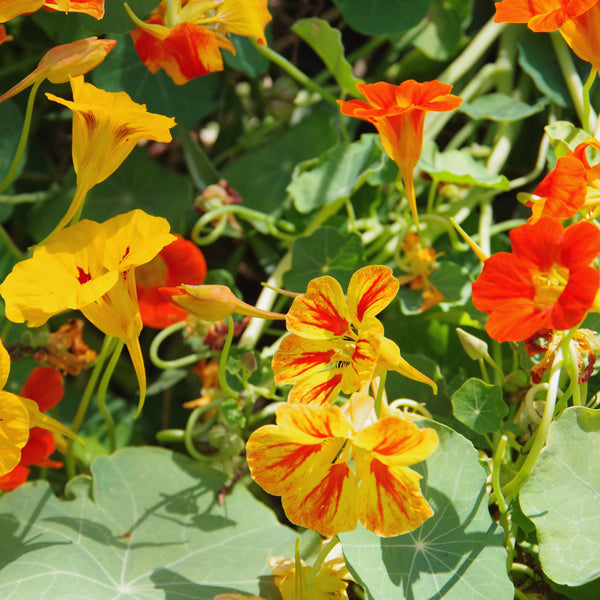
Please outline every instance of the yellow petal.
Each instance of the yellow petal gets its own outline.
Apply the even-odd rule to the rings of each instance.
[[[434,513],[421,493],[419,486],[420,475],[406,467],[390,467],[375,459],[371,459],[367,454],[357,454],[357,473],[360,480],[360,486],[358,494],[358,517],[362,524],[369,530],[381,536],[395,536],[414,530]]]
[[[45,0],[2,0],[0,8],[0,23],[6,22],[20,15],[37,11],[39,9],[44,5]]]
[[[398,280],[392,275],[392,270],[388,267],[379,265],[363,267],[355,272],[351,279],[348,289],[348,306],[353,324],[357,328],[364,319],[375,316],[385,308],[395,297],[399,288]]]
[[[16,467],[20,460],[21,452],[29,437],[29,418],[27,410],[18,396],[4,391],[0,391],[0,477],[12,471]]]
[[[315,405],[320,405],[331,404],[336,400],[341,389],[342,373],[341,369],[328,369],[304,377],[293,386],[288,395],[288,402],[293,403],[299,403]]]
[[[51,417],[41,412],[36,402],[30,399],[22,397],[19,397],[25,408],[29,416],[29,424],[30,428],[39,427],[55,433],[63,435],[77,441],[84,447],[83,441],[67,427]]]
[[[10,357],[6,349],[0,340],[0,389],[3,389],[6,385],[8,378],[10,370]]]
[[[224,0],[222,4],[217,8],[216,19],[226,34],[235,34],[250,37],[255,37],[261,45],[266,43],[264,31],[266,26],[272,19],[267,7],[267,0]]]
[[[295,298],[286,318],[287,330],[310,339],[323,340],[344,336],[349,330],[349,316],[346,301],[340,284],[333,277],[323,276],[312,280],[308,285],[306,293]]]

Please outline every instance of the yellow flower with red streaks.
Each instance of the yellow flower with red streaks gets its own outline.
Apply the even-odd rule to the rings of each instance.
[[[447,112],[455,109],[462,103],[462,99],[450,93],[452,86],[436,80],[420,83],[410,79],[397,86],[384,82],[370,84],[360,83],[356,86],[366,100],[338,101],[343,114],[368,121],[377,128],[384,149],[391,159],[398,165],[414,221],[418,226],[418,218],[414,188],[413,172],[418,162],[422,150],[425,115],[429,112]]]
[[[264,29],[271,19],[266,0],[174,0],[167,5],[163,0],[148,20],[142,21],[124,4],[130,16],[137,26],[131,34],[136,49],[141,60],[152,74],[163,68],[176,85],[181,85],[196,77],[223,70],[224,66],[220,49],[226,49],[235,54],[235,48],[229,38],[231,33],[257,39],[260,44],[266,44]]]
[[[496,14],[494,18],[494,22],[527,23],[528,28],[535,32],[549,32],[558,30],[566,42],[579,57],[593,65],[597,70],[600,66],[600,38],[598,34],[600,27],[600,0],[505,0],[496,3]]]
[[[40,412],[40,408],[36,402],[28,398],[19,396],[3,390],[6,385],[10,370],[10,357],[4,345],[0,342],[0,478],[12,472],[18,465],[21,459],[22,451],[28,441],[31,428],[40,428],[58,433],[77,439],[69,429],[54,419]]]
[[[247,443],[247,458],[252,477],[268,493],[281,496],[284,510],[292,522],[328,536],[355,529],[358,520],[368,529],[382,536],[399,535],[415,529],[433,514],[419,487],[420,475],[408,467],[425,459],[438,447],[437,433],[429,428],[422,428],[398,416],[388,416],[358,431],[338,406],[315,406],[285,403],[277,408],[275,425],[266,425],[253,432]]]
[[[66,83],[69,78],[85,74],[100,64],[116,44],[115,40],[106,39],[100,40],[95,36],[57,46],[46,53],[34,71],[0,97],[0,102],[7,100],[32,85],[44,79],[48,79],[52,83]]]
[[[384,336],[384,327],[375,316],[389,304],[397,293],[399,285],[390,268],[383,266],[369,266],[358,270],[350,280],[347,300],[339,283],[328,275],[310,281],[306,293],[295,298],[286,318],[286,327],[291,333],[283,339],[273,358],[272,365],[276,383],[295,384],[289,394],[289,401],[311,404],[333,403],[340,391],[347,395],[356,392],[385,370],[395,370],[407,377],[429,384],[435,390],[435,384],[401,357],[398,345]]]
[[[475,307],[490,314],[485,328],[491,337],[500,342],[525,340],[543,328],[555,330],[568,330],[580,323],[589,311],[599,309],[596,302],[600,279],[599,271],[591,265],[600,252],[600,231],[596,225],[588,222],[579,222],[566,228],[556,219],[542,218],[533,225],[527,224],[512,230],[510,234],[512,253],[504,252],[494,254],[485,261],[482,273],[472,285],[472,297]]]
[[[31,258],[18,263],[0,286],[0,293],[5,301],[7,318],[14,322],[26,322],[31,327],[41,326],[51,317],[67,309],[80,310],[87,319],[105,334],[120,339],[127,345],[140,386],[139,413],[145,398],[146,378],[139,340],[142,324],[136,293],[135,268],[150,261],[165,246],[175,239],[169,232],[170,226],[165,219],[148,215],[140,210],[134,210],[100,223],[84,220],[59,232],[47,242],[36,247]]]
[[[145,139],[163,142],[172,141],[170,130],[175,124],[174,118],[148,112],[146,106],[132,101],[126,92],[108,92],[97,88],[91,84],[85,83],[82,76],[70,78],[74,101],[69,101],[50,94],[46,94],[49,99],[65,106],[73,111],[73,144],[72,153],[74,166],[77,177],[77,190],[69,208],[50,236],[57,232],[70,222],[83,202],[87,193],[92,187],[108,178],[122,163],[141,139]]]
[[[99,20],[103,18],[104,14],[104,0],[3,0],[0,3],[0,22],[2,23],[24,14],[28,14],[44,8],[50,11],[73,12],[85,13]]]

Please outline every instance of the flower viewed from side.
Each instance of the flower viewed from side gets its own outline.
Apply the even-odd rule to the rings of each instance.
[[[319,405],[334,402],[340,391],[346,394],[357,392],[385,370],[394,370],[409,378],[429,384],[435,390],[435,384],[403,359],[396,344],[384,336],[383,325],[375,316],[389,304],[398,292],[399,283],[387,266],[369,266],[358,270],[350,279],[347,300],[339,283],[331,277],[325,276],[314,279],[309,283],[306,293],[295,298],[286,318],[286,327],[291,333],[283,339],[273,358],[272,365],[276,383],[293,384],[288,401]]]
[[[136,269],[136,281],[138,301],[143,322],[145,326],[160,329],[186,319],[187,313],[174,305],[159,292],[159,288],[166,286],[176,286],[181,284],[198,285],[202,284],[205,280],[207,268],[203,253],[196,245],[176,234],[176,240],[164,248],[154,259]]]
[[[146,106],[132,101],[126,92],[107,92],[85,82],[82,76],[70,78],[74,101],[69,101],[50,94],[46,94],[49,99],[65,106],[73,111],[73,144],[72,153],[74,166],[77,177],[77,188],[75,196],[69,208],[51,235],[66,226],[77,212],[90,189],[110,176],[128,156],[139,141],[145,139],[163,142],[171,142],[170,129],[176,124],[173,118],[148,112]]]
[[[14,469],[0,478],[0,490],[9,491],[16,488],[27,480],[32,465],[44,468],[60,468],[63,463],[48,458],[55,451],[55,441],[51,431],[38,427],[34,427],[29,430],[29,437],[21,452],[20,461]],[[20,395],[33,401],[38,405],[39,410],[43,413],[51,409],[62,399],[64,392],[61,374],[55,369],[51,367],[35,367],[21,390]]]
[[[355,529],[358,520],[368,529],[381,536],[399,535],[415,529],[433,514],[419,487],[420,475],[408,467],[425,459],[438,447],[438,436],[432,428],[422,428],[398,416],[388,416],[358,431],[338,406],[325,407],[286,403],[277,408],[275,425],[266,425],[253,432],[247,443],[247,458],[252,478],[270,494],[281,496],[284,510],[290,521],[328,536]]]
[[[96,36],[57,46],[46,53],[34,71],[0,97],[0,102],[7,100],[32,85],[47,78],[51,83],[64,83],[69,81],[69,77],[73,77],[85,74],[100,64],[116,44],[116,40],[99,40]]]
[[[99,20],[103,18],[104,14],[104,0],[3,0],[0,4],[0,22],[6,22],[18,16],[31,13],[43,8],[51,11],[74,12],[85,13]]]
[[[475,307],[490,315],[485,329],[491,337],[500,342],[525,340],[543,328],[558,330],[567,330],[577,325],[594,306],[600,279],[598,270],[590,265],[600,251],[600,231],[593,223],[581,222],[571,225],[565,229],[559,221],[547,218],[542,218],[532,225],[527,224],[512,230],[510,234],[512,253],[503,252],[493,255],[485,261],[482,273],[472,285],[472,296]]]
[[[397,86],[384,82],[369,84],[360,83],[356,86],[366,100],[338,101],[342,114],[368,121],[377,128],[383,147],[390,158],[398,165],[414,222],[418,225],[418,218],[414,188],[413,172],[421,155],[423,140],[423,132],[425,116],[428,112],[447,112],[455,109],[462,103],[462,99],[450,93],[452,86],[435,80],[421,83],[410,79]]]
[[[175,0],[168,6],[163,0],[147,21],[140,20],[125,3],[126,9],[137,27],[131,34],[136,49],[141,60],[152,74],[163,68],[176,85],[182,85],[196,77],[223,70],[224,66],[220,49],[226,49],[235,54],[235,48],[229,38],[230,33],[257,39],[258,44],[266,44],[264,29],[271,19],[266,0]]]
[[[58,233],[47,242],[36,247],[31,258],[18,263],[0,286],[0,293],[5,301],[7,318],[14,322],[26,322],[31,327],[41,326],[52,316],[68,309],[78,310],[101,331],[126,343],[134,366],[140,387],[139,413],[145,397],[146,380],[139,340],[142,324],[136,293],[135,268],[152,260],[162,248],[175,239],[169,232],[170,226],[164,218],[150,216],[140,210],[134,210],[100,223],[84,220]]]
[[[598,70],[600,63],[600,40],[597,34],[600,28],[600,4],[598,0],[525,0],[504,0],[495,4],[496,8],[495,22],[526,23],[529,29],[535,32],[550,32],[558,30],[571,49],[581,58],[590,63]]]

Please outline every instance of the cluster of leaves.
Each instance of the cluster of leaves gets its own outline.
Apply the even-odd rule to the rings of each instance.
[[[315,276],[331,275],[345,288],[355,270],[367,264],[390,264],[398,276],[410,271],[402,246],[411,221],[408,203],[396,186],[397,171],[370,127],[341,117],[335,99],[356,96],[359,81],[440,80],[451,84],[464,101],[457,113],[429,115],[416,185],[424,238],[438,258],[429,279],[444,300],[423,312],[421,289],[403,285],[398,299],[381,315],[387,336],[397,342],[405,359],[437,382],[439,394],[392,372],[387,379],[387,395],[404,406],[423,406],[440,440],[440,449],[415,468],[423,476],[422,491],[435,513],[419,530],[386,539],[362,529],[339,535],[347,564],[356,581],[354,593],[367,598],[456,599],[531,597],[590,598],[599,592],[600,561],[597,551],[600,477],[593,460],[600,438],[600,419],[593,407],[568,407],[550,424],[547,443],[523,487],[500,512],[490,499],[492,462],[507,435],[514,442],[506,476],[515,475],[532,443],[537,419],[522,415],[532,361],[520,347],[492,342],[493,361],[508,375],[491,383],[461,346],[457,326],[484,339],[485,316],[472,305],[469,288],[481,264],[449,223],[452,217],[489,253],[509,248],[505,233],[529,215],[515,200],[516,189],[532,191],[565,145],[577,145],[576,110],[554,54],[557,41],[519,26],[492,24],[493,4],[469,0],[336,0],[332,3],[278,3],[266,37],[279,58],[262,53],[246,39],[233,36],[236,56],[224,52],[226,69],[176,87],[163,71],[152,75],[139,60],[128,33],[134,27],[121,3],[107,2],[105,19],[40,11],[11,23],[14,40],[0,50],[0,88],[7,89],[31,70],[47,48],[95,34],[118,40],[115,48],[87,78],[103,90],[124,91],[153,112],[175,117],[174,143],[138,147],[116,173],[90,191],[81,217],[102,221],[136,207],[169,220],[172,229],[202,246],[210,269],[207,283],[229,284],[248,302],[269,302],[269,308],[285,311],[287,300],[259,287],[261,280],[300,293]],[[79,430],[86,448],[74,446],[80,473],[68,482],[61,472],[45,474],[0,498],[0,596],[63,598],[77,588],[85,598],[207,598],[230,591],[277,598],[266,561],[269,556],[291,556],[298,532],[287,523],[278,503],[252,484],[244,464],[243,443],[258,426],[272,420],[273,404],[286,398],[273,382],[270,360],[283,329],[253,322],[230,353],[225,384],[238,395],[223,399],[223,385],[202,383],[189,365],[220,355],[207,344],[204,329],[163,339],[145,329],[141,344],[155,362],[149,373],[148,404],[140,417],[134,421],[136,384],[126,359],[117,366],[106,404],[115,421],[116,452],[111,455],[106,421],[92,410]],[[30,142],[10,194],[0,196],[0,222],[20,248],[40,241],[63,215],[77,185],[70,158],[69,119],[59,106],[39,100]],[[0,180],[7,172],[19,140],[26,96],[0,103]],[[52,413],[64,424],[73,420],[88,374],[68,380],[66,397]],[[35,332],[13,324],[7,341],[36,349],[70,314]],[[243,201],[213,208],[206,190],[222,179]],[[17,392],[34,364],[31,359],[13,363],[8,389]],[[144,16],[156,7],[156,0],[130,0],[133,12]],[[314,555],[318,535],[302,532],[303,557]],[[5,278],[15,261],[7,251],[0,258],[0,274]],[[210,397],[190,414],[181,405],[202,395]],[[588,65],[571,56],[573,72],[587,78]],[[87,324],[86,341],[99,349],[101,336]],[[65,98],[69,90],[46,82],[41,87]],[[587,387],[590,397],[600,389],[593,375]],[[597,320],[590,316],[584,326],[595,329]]]

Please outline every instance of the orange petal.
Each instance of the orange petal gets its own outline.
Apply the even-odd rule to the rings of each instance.
[[[56,11],[85,13],[99,20],[103,18],[105,10],[104,9],[104,0],[46,0],[44,6],[47,10]]]
[[[64,395],[63,379],[61,373],[56,369],[52,367],[36,367],[31,372],[21,390],[20,395],[35,401],[38,405],[40,411],[45,412],[56,406]]]
[[[344,336],[349,330],[349,318],[347,305],[342,288],[336,280],[328,276],[324,276],[312,280],[308,285],[306,293],[295,298],[286,318],[286,323],[288,331],[316,340],[324,340]]]
[[[413,530],[420,526],[424,521],[433,515],[433,511],[421,493],[419,486],[420,475],[406,467],[390,467],[376,459],[369,459],[367,455],[357,456],[357,471],[360,482],[357,504],[359,521],[369,530],[381,536],[393,536],[402,534]]]
[[[357,328],[362,320],[371,316],[375,316],[385,308],[395,297],[399,288],[398,280],[392,274],[392,270],[388,267],[380,265],[363,267],[355,272],[350,281],[348,288],[348,307],[352,322]]]

